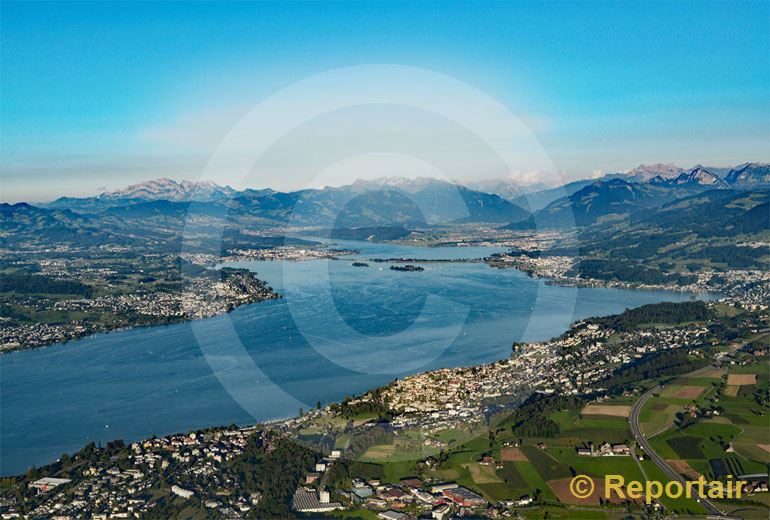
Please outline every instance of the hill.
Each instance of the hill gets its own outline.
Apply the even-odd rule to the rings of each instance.
[[[118,241],[128,245],[136,242],[131,236],[120,236],[109,228],[91,219],[68,210],[54,210],[33,206],[26,203],[8,204],[3,202],[0,206],[0,228],[2,235],[0,241],[4,247],[12,249],[21,244],[37,244],[51,246],[55,244],[64,243],[74,246],[93,246]]]
[[[651,267],[657,266],[664,271],[696,272],[707,266],[712,269],[770,269],[770,249],[764,244],[770,236],[770,191],[711,190],[665,204],[660,207],[637,212],[625,221],[609,226],[592,226],[580,232],[581,254],[591,257],[610,259],[617,264],[626,262]]]
[[[508,229],[551,229],[555,228],[568,229],[574,226],[582,227],[604,222],[619,221],[640,210],[656,207],[682,196],[688,193],[688,187],[678,187],[658,186],[648,183],[643,184],[630,182],[617,178],[596,181],[582,188],[571,195],[556,200],[524,221],[508,225]]]
[[[571,195],[583,188],[596,182],[596,179],[585,179],[574,181],[558,187],[545,189],[542,190],[520,195],[510,201],[523,208],[528,208],[530,211],[535,212],[544,208],[551,203],[563,197]]]

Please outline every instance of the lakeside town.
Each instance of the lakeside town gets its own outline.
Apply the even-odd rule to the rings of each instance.
[[[49,298],[36,295],[19,295],[14,298],[13,306],[30,309],[35,313],[54,316],[51,323],[30,323],[26,320],[15,320],[13,315],[0,318],[0,353],[27,348],[41,347],[78,339],[92,334],[139,326],[178,322],[209,317],[228,312],[241,305],[280,298],[279,294],[248,270],[221,270],[216,272],[219,279],[213,279],[209,276],[193,276],[177,283],[174,291],[138,288],[133,292],[105,294],[88,297]],[[68,322],[60,319],[67,316],[80,317]],[[150,285],[156,279],[148,277],[143,285]]]
[[[499,254],[486,260],[489,265],[502,268],[516,268],[534,277],[546,279],[550,283],[568,286],[591,287],[606,287],[628,289],[657,290],[672,290],[685,292],[723,294],[742,304],[761,306],[770,300],[770,272],[765,270],[751,269],[741,270],[737,269],[727,270],[704,270],[695,274],[692,282],[683,284],[627,282],[616,280],[603,280],[570,274],[577,262],[573,257],[556,255],[552,256],[529,256],[518,251],[517,253]],[[762,243],[759,247],[770,248],[770,243]]]
[[[319,247],[280,246],[260,249],[233,249],[221,257],[208,253],[183,252],[177,255],[153,253],[137,256],[125,250],[109,247],[96,250],[81,250],[76,248],[0,250],[4,263],[0,324],[0,353],[67,342],[97,333],[149,325],[166,324],[210,317],[226,313],[242,305],[280,298],[278,294],[254,273],[244,269],[222,268],[223,264],[256,261],[298,261],[336,258],[356,253],[350,250]]]

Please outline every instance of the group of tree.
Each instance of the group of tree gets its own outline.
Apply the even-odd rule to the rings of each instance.
[[[252,436],[242,454],[228,464],[227,470],[246,492],[260,492],[262,497],[258,505],[249,512],[251,518],[266,518],[277,519],[294,518],[291,508],[291,499],[301,480],[320,458],[320,454],[288,439],[276,439],[270,450],[266,449],[258,436]]]
[[[92,287],[75,280],[69,280],[54,278],[42,275],[18,274],[3,274],[0,278],[0,292],[11,292],[29,294],[42,294],[73,295],[86,297],[90,297],[93,293]]]
[[[594,323],[623,332],[634,331],[641,325],[658,324],[675,324],[709,320],[714,316],[704,301],[687,301],[685,302],[665,302],[650,304],[627,310],[620,314],[590,320]]]

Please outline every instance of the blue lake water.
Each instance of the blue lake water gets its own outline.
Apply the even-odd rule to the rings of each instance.
[[[499,250],[494,248],[423,248],[353,242],[338,242],[341,246],[359,249],[361,254],[343,259],[296,262],[258,262],[231,264],[254,269],[286,298],[242,307],[227,315],[183,324],[120,331],[41,349],[0,355],[0,474],[9,475],[52,461],[65,452],[74,452],[85,444],[121,438],[127,441],[214,425],[241,424],[294,416],[300,409],[338,400],[410,373],[442,367],[475,364],[508,357],[512,341],[544,340],[564,332],[572,321],[590,316],[610,314],[647,303],[686,300],[692,295],[674,292],[568,288],[548,285],[512,269],[493,269],[482,263],[427,263],[422,273],[391,271],[388,263],[353,268],[353,260],[396,257],[445,259],[478,258]]]

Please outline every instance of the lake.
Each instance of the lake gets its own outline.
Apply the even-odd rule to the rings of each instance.
[[[336,401],[411,373],[447,366],[478,364],[508,357],[512,342],[544,340],[564,332],[572,321],[590,316],[611,314],[647,303],[691,299],[687,293],[550,286],[513,269],[493,269],[482,263],[426,263],[422,272],[391,271],[388,263],[369,263],[369,267],[353,267],[352,262],[377,258],[470,259],[486,256],[501,249],[472,247],[430,248],[338,241],[341,247],[357,248],[360,254],[335,260],[315,260],[299,262],[253,262],[229,264],[252,269],[284,295],[283,299],[244,306],[227,315],[186,323],[113,332],[46,348],[0,355],[0,475],[17,474],[32,465],[43,465],[92,441],[104,443],[119,437],[127,441],[214,425],[243,424],[288,417],[317,404]]]

